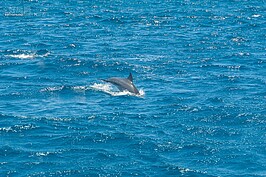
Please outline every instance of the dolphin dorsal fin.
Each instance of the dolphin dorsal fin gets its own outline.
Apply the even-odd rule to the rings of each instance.
[[[132,83],[133,81],[133,77],[131,73],[130,73],[127,79],[131,81]]]

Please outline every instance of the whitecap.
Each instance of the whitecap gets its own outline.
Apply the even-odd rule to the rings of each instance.
[[[7,17],[22,17],[25,15],[22,13],[5,13],[4,16]]]
[[[11,131],[12,133],[13,129],[10,127],[2,127],[4,128],[0,128],[0,131],[6,132],[10,132]]]
[[[255,14],[251,16],[254,18],[257,18],[262,16],[259,14]]]
[[[25,59],[33,59],[37,57],[47,57],[50,53],[49,51],[45,50],[40,50],[36,52],[24,51],[16,50],[18,51],[11,52],[14,54],[6,55],[7,56],[12,58]]]
[[[52,152],[37,152],[34,154],[38,157],[45,156],[49,156],[47,155],[54,153]]]
[[[9,57],[23,59],[32,59],[37,55],[33,54],[11,54],[13,55],[8,55]]]

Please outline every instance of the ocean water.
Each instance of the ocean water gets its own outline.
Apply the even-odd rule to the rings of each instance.
[[[178,1],[170,0],[132,0],[96,1],[74,0],[1,0],[0,7],[0,176],[166,176],[266,176],[266,30],[266,5],[264,0],[231,0],[219,1],[201,0],[197,1],[189,0]],[[142,92],[140,96],[118,91],[114,86],[104,83],[99,79],[111,77],[127,77],[130,72],[133,74],[135,86]]]

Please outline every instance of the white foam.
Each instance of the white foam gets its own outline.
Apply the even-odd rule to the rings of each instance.
[[[75,86],[71,88],[74,90],[77,91],[83,91],[88,89],[87,86]]]
[[[92,89],[90,87],[86,86],[74,86],[70,88],[72,89],[72,90],[78,93],[83,93],[84,94],[86,90]]]
[[[22,17],[25,15],[21,13],[5,13],[4,16],[9,17]]]
[[[259,14],[255,14],[251,16],[254,18],[257,18],[262,16]]]
[[[35,154],[37,155],[35,156],[46,156],[50,153],[49,152],[45,153],[41,152],[39,152]]]
[[[101,84],[95,83],[89,87],[91,87],[91,88],[95,90],[104,92],[105,93],[109,94],[113,96],[132,96],[143,97],[145,94],[144,90],[141,89],[139,92],[141,93],[138,95],[135,94],[128,91],[117,91],[114,89],[113,88],[110,84],[106,83],[107,84]]]
[[[37,55],[33,54],[14,54],[12,55],[8,55],[9,57],[23,59],[32,59]]]
[[[43,54],[38,54],[38,52],[34,53],[24,53],[16,54],[6,55],[13,58],[26,59],[33,59],[37,57],[46,57],[51,53],[47,52]]]

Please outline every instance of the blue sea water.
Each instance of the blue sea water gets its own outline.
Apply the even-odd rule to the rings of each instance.
[[[140,1],[116,0],[112,1],[98,0],[93,1],[75,0],[1,0],[0,6],[0,176],[204,176],[266,176],[266,32],[266,5],[264,0],[253,1],[249,0],[232,0],[218,1],[202,0],[196,1],[190,0],[176,1],[172,0]],[[112,77],[127,77],[132,72],[135,84],[142,94],[138,96],[117,91],[114,87],[98,79]]]

